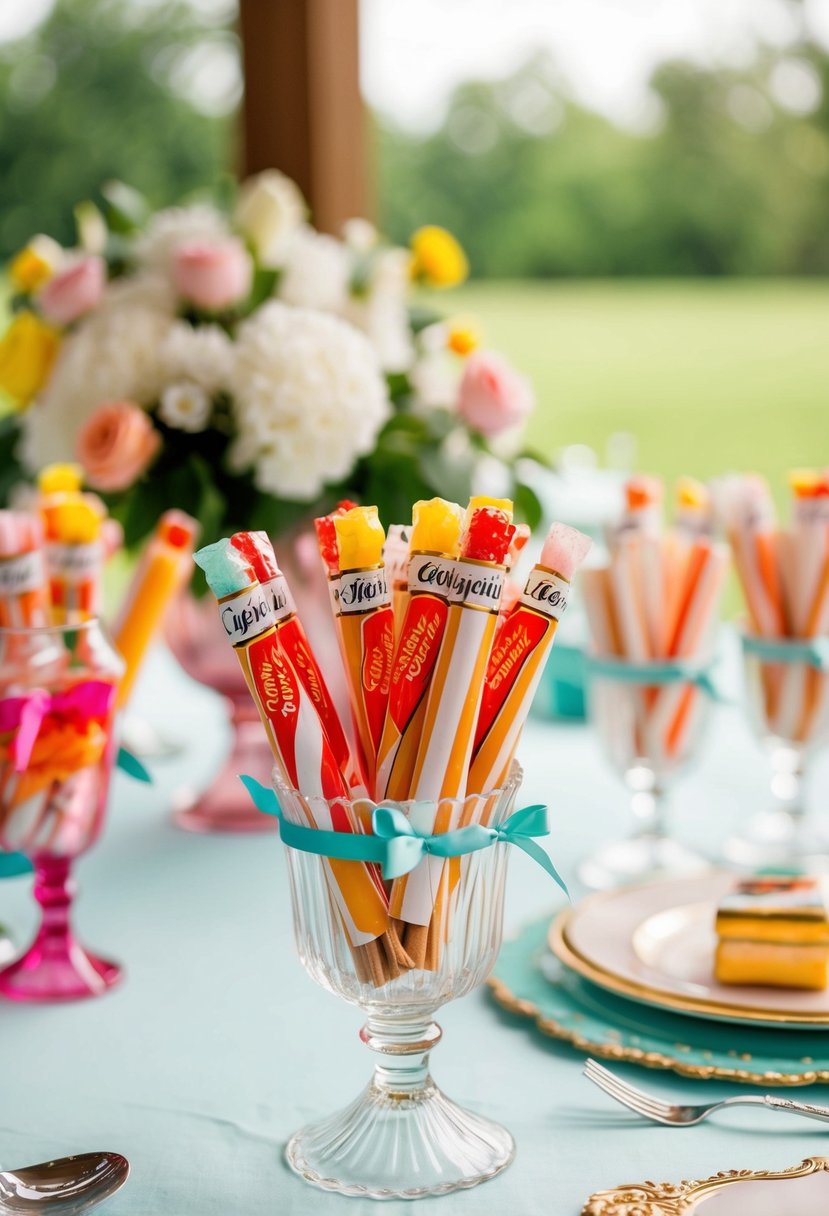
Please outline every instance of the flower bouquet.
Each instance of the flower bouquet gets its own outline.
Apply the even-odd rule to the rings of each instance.
[[[294,183],[274,170],[244,182],[224,204],[202,202],[152,212],[143,197],[120,182],[104,186],[101,201],[77,206],[77,247],[67,251],[45,236],[35,237],[10,265],[13,316],[0,344],[0,391],[7,405],[0,418],[0,500],[52,460],[76,460],[123,527],[128,547],[148,537],[163,510],[179,507],[199,519],[204,542],[235,530],[261,528],[281,536],[347,497],[377,502],[387,519],[403,518],[412,500],[438,494],[467,498],[483,464],[499,473],[498,492],[511,493],[530,524],[537,522],[539,504],[529,488],[516,485],[513,456],[496,455],[490,443],[499,432],[513,432],[533,407],[530,385],[499,356],[478,349],[474,331],[412,304],[415,289],[457,285],[468,273],[464,252],[448,231],[430,226],[415,233],[409,249],[390,247],[365,220],[349,221],[338,239],[309,225],[306,205]]]

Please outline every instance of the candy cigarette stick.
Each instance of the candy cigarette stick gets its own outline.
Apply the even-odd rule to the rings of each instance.
[[[387,710],[394,638],[393,616],[382,557],[385,535],[375,507],[357,507],[334,518],[340,574],[332,600],[367,787],[373,790],[377,758]]]
[[[39,627],[48,624],[48,597],[42,548],[43,536],[42,527],[36,517],[24,513],[2,510],[0,514],[0,627]]]
[[[410,545],[410,525],[392,524],[388,528],[382,556],[386,572],[386,579],[391,592],[395,638],[399,636],[408,601],[407,577]]]
[[[809,634],[811,612],[816,600],[822,571],[829,549],[829,484],[824,476],[813,470],[795,470],[789,478],[793,496],[792,527],[787,536],[788,563],[784,572],[788,577],[790,607],[789,616],[790,632],[797,637],[815,636]],[[820,673],[804,664],[789,664],[784,668],[783,685],[772,729],[781,737],[787,739],[804,738],[814,714],[822,685]]]
[[[713,531],[714,519],[711,493],[703,483],[689,477],[681,477],[676,484],[676,509],[674,519],[674,529],[680,534],[690,540],[703,536],[710,536]]]
[[[601,656],[618,656],[622,654],[622,647],[610,588],[609,571],[606,567],[593,567],[582,570],[580,577],[580,584],[594,646]]]
[[[452,585],[458,597],[450,605],[445,631],[429,689],[424,727],[414,772],[411,796],[435,806],[432,832],[447,831],[450,804],[438,802],[464,794],[486,668],[500,605],[508,547],[512,536],[512,504],[507,500],[471,499]],[[427,856],[412,873],[394,883],[391,901],[392,915],[424,930],[406,934],[404,945],[418,965],[423,965],[429,925],[444,866],[440,860]]]
[[[393,658],[387,712],[379,750],[375,792],[377,798],[405,799],[409,796],[426,710],[426,696],[445,630],[452,579],[459,550],[463,513],[458,505],[439,498],[414,503],[411,537],[411,554],[407,576],[407,607]]]
[[[543,547],[540,560],[530,573],[519,602],[506,621],[490,654],[467,787],[470,792],[484,792],[501,786],[505,780],[535,693],[551,651],[559,621],[565,610],[573,574],[584,559],[592,543],[589,537],[562,524],[553,524]]]
[[[171,509],[162,516],[138,566],[113,629],[114,644],[125,660],[126,666],[118,691],[118,705],[124,705],[128,699],[149,645],[161,623],[167,608],[175,594],[189,577],[193,567],[192,554],[199,528],[196,521],[181,511]]]
[[[347,738],[329,690],[298,616],[292,594],[286,579],[280,570],[270,540],[265,532],[237,532],[231,539],[231,543],[249,563],[264,592],[271,597],[275,621],[278,625],[281,644],[319,716],[327,738],[342,773],[352,791],[360,786],[361,778]]]
[[[810,639],[829,633],[829,551],[824,556],[823,565],[806,623],[805,636]],[[808,741],[815,721],[822,716],[822,704],[826,701],[829,678],[825,672],[811,670],[807,697],[798,726],[796,738],[802,741]]]
[[[103,549],[100,538],[102,519],[98,502],[79,494],[68,494],[59,501],[49,506],[44,515],[47,541],[45,553],[52,605],[52,623],[58,625],[79,623],[100,614]]]
[[[716,616],[728,568],[729,554],[724,546],[702,539],[693,546],[688,565],[684,602],[668,649],[668,657],[692,657],[703,654],[702,645],[710,636],[711,625]],[[679,750],[690,721],[691,711],[696,698],[703,694],[696,687],[682,684],[662,688],[653,711],[655,735],[669,756]]]
[[[658,536],[661,532],[661,506],[664,489],[660,479],[649,475],[637,475],[629,479],[624,487],[625,501],[625,509],[617,525],[610,530],[607,538],[609,547],[613,548],[622,538],[629,536]]]
[[[343,807],[329,806],[327,799],[349,798],[349,793],[318,716],[281,645],[271,595],[262,589],[242,554],[226,540],[202,549],[195,556],[219,602],[220,616],[229,641],[233,645],[278,764],[289,784],[303,793],[306,812],[313,808],[311,827],[350,832],[352,825]],[[324,863],[331,880],[328,885],[352,947],[372,946],[388,925],[387,905],[381,883],[377,882],[374,872],[363,864],[326,859]],[[376,959],[372,971],[384,976],[383,966]],[[289,815],[296,813],[292,804],[282,809]]]

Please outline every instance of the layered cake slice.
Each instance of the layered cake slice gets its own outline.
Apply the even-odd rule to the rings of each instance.
[[[744,881],[719,904],[716,920],[717,944],[715,971],[717,980],[723,984],[768,986],[818,990],[826,987],[829,979],[829,912],[827,908],[827,885],[825,880],[800,876],[763,876]]]

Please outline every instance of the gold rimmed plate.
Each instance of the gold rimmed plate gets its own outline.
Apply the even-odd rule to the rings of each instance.
[[[734,874],[721,873],[666,881],[594,895],[557,916],[550,930],[549,947],[564,965],[602,989],[647,1005],[696,1017],[781,1029],[829,1030],[829,992],[719,985],[714,976],[714,918],[718,902],[735,884]]]

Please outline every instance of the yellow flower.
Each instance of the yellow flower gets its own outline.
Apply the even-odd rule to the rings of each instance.
[[[21,407],[28,405],[46,381],[51,371],[59,346],[59,336],[31,311],[23,311],[16,316],[0,341],[0,390],[4,391]]]
[[[412,277],[428,285],[435,287],[449,287],[458,285],[467,278],[469,269],[466,256],[460,244],[452,234],[439,226],[426,226],[416,230],[411,239],[412,257]]]
[[[463,357],[467,356],[480,345],[480,336],[475,327],[471,323],[457,322],[450,325],[447,337],[447,348],[454,353]]]
[[[52,277],[60,262],[63,252],[58,244],[48,236],[40,235],[33,238],[28,245],[17,254],[9,266],[9,275],[13,286],[19,292],[28,294],[37,291]]]

